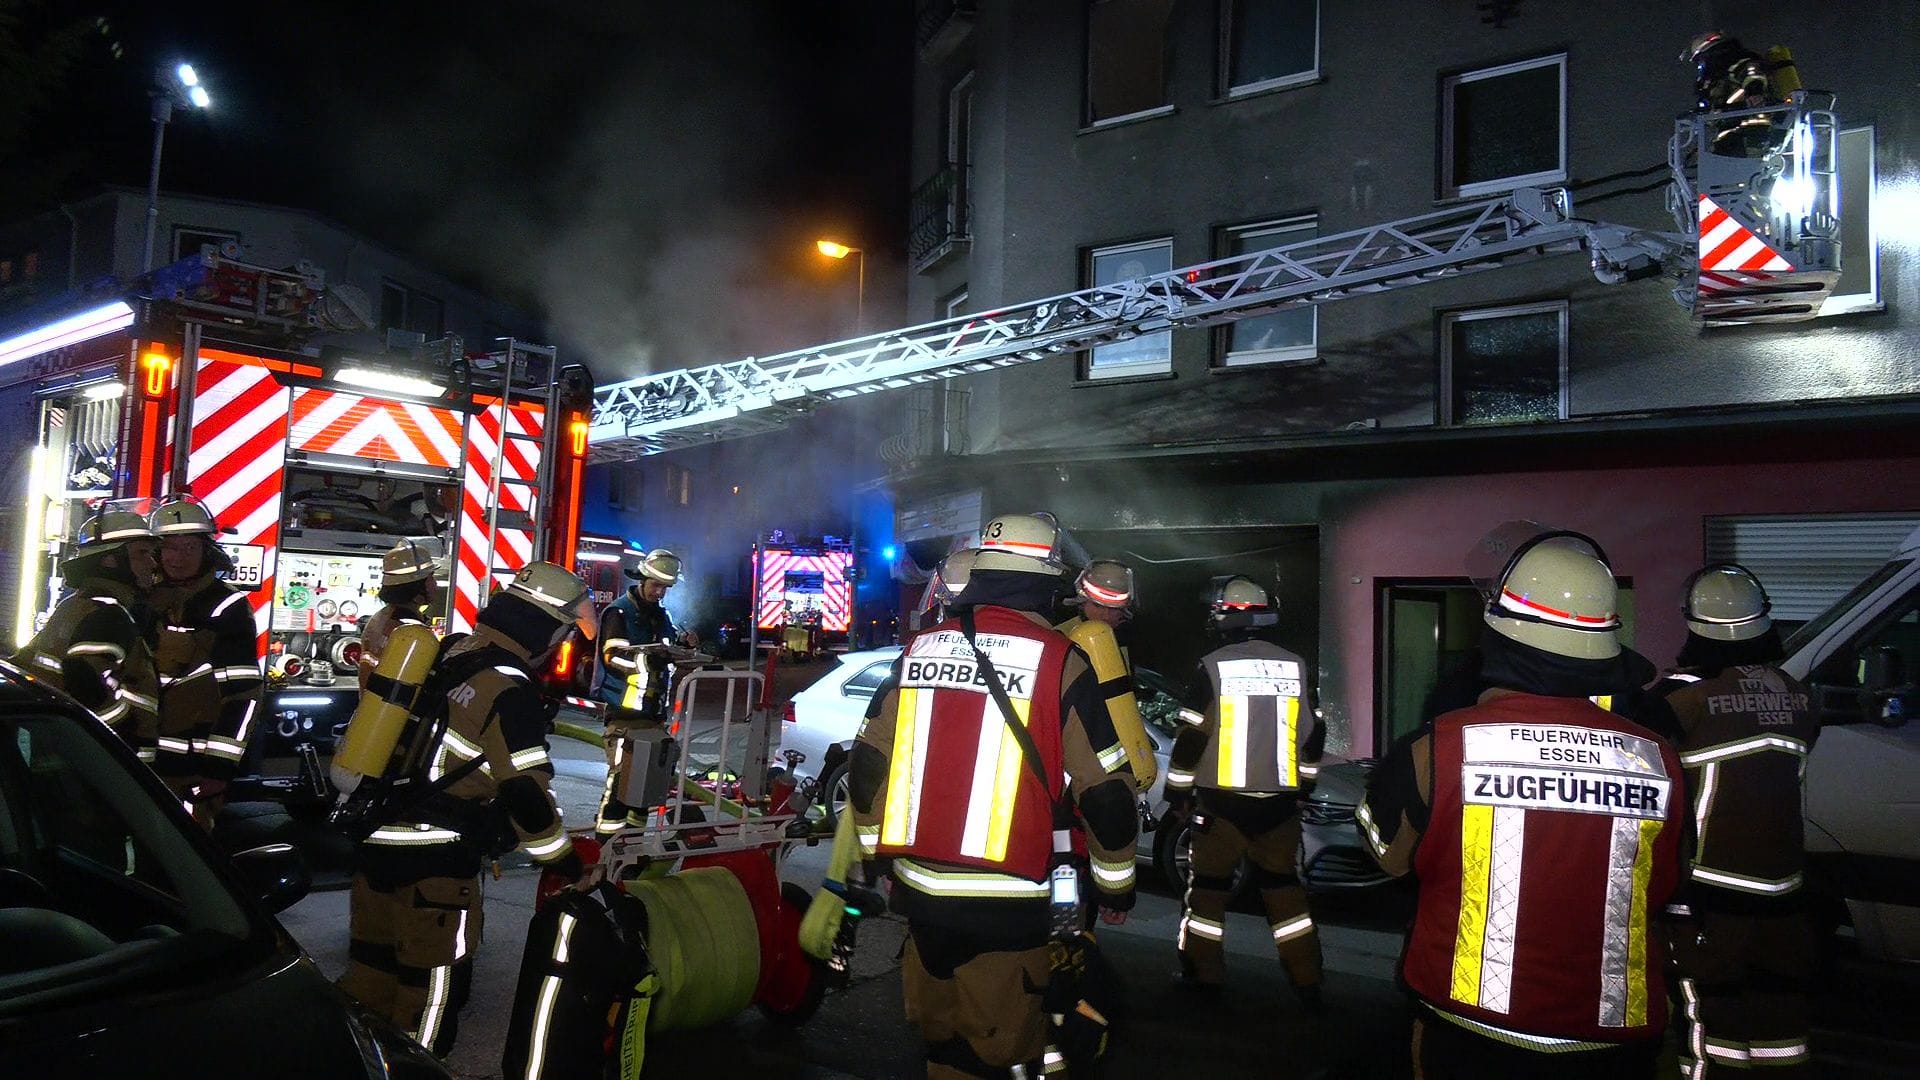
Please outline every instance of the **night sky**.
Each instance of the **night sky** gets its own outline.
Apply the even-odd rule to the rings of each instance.
[[[0,13],[26,20],[15,36],[33,44],[42,26],[105,16],[106,29],[91,28],[61,86],[60,103],[41,111],[25,136],[25,157],[62,176],[59,194],[76,195],[101,182],[144,188],[152,139],[145,92],[158,62],[193,62],[216,100],[211,115],[177,116],[167,133],[162,189],[307,207],[550,319],[557,337],[594,354],[600,379],[735,358],[851,335],[855,266],[821,260],[810,243],[823,233],[869,248],[869,325],[893,322],[906,213],[913,5],[896,0],[710,0],[706,3],[192,3],[58,3],[0,0]],[[12,197],[7,216],[48,207]]]

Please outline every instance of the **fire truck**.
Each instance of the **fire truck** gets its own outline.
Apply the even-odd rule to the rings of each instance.
[[[834,535],[801,542],[776,529],[754,551],[751,568],[756,588],[755,617],[760,631],[787,634],[782,645],[793,654],[816,652],[821,636],[844,636],[849,632],[853,615],[852,544]]]
[[[0,331],[0,408],[32,425],[13,578],[16,642],[41,626],[63,591],[58,570],[69,536],[93,508],[110,499],[141,505],[176,492],[198,497],[224,528],[233,584],[247,590],[270,683],[249,746],[247,769],[292,774],[316,799],[328,795],[321,762],[357,701],[358,628],[379,608],[379,558],[402,537],[417,538],[441,555],[444,606],[434,617],[446,632],[469,632],[489,592],[532,559],[576,564],[579,500],[593,385],[584,367],[559,365],[552,348],[506,338],[471,352],[456,338],[369,349],[336,344],[363,326],[364,301],[348,289],[331,289],[311,266],[275,270],[210,250],[154,272],[122,291],[67,305],[15,332]]]

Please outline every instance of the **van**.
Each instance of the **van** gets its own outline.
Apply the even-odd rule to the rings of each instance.
[[[1920,726],[1909,722],[1920,701],[1913,674],[1920,669],[1920,530],[1914,531],[1888,561],[1820,615],[1800,628],[1786,641],[1785,671],[1808,684],[1823,728],[1807,764],[1804,791],[1809,883],[1825,926],[1851,924],[1862,956],[1920,964]]]

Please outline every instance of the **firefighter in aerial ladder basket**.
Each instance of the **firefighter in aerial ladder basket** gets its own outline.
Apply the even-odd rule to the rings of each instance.
[[[1721,563],[1699,570],[1685,585],[1686,639],[1675,670],[1654,687],[1686,770],[1697,833],[1687,879],[1669,910],[1678,1004],[1686,1026],[1680,1053],[1683,1076],[1697,1078],[1731,1069],[1764,1068],[1773,1075],[1803,1075],[1809,1063],[1807,973],[1816,961],[1805,899],[1801,776],[1818,731],[1807,688],[1777,668],[1784,651],[1770,618],[1770,602],[1758,579],[1742,566]]]
[[[59,602],[45,626],[14,656],[15,664],[69,694],[111,727],[149,766],[156,762],[158,727],[158,677],[147,637],[147,595],[158,575],[158,542],[145,516],[127,510],[108,509],[82,522],[76,533],[72,552],[60,567],[73,592]]]
[[[228,781],[239,767],[259,704],[263,684],[259,636],[246,593],[216,576],[233,568],[231,560],[215,540],[222,530],[204,506],[190,497],[178,496],[165,500],[150,514],[150,524],[160,543],[161,582],[148,597],[156,619],[154,654],[160,680],[157,772],[203,826],[212,827]]]
[[[1774,46],[1765,58],[1745,47],[1738,39],[1717,30],[1696,35],[1680,58],[1694,66],[1697,109],[1702,113],[1744,109],[1787,102],[1792,91],[1801,88],[1801,79],[1790,52],[1785,46]],[[1764,113],[1727,122],[1713,132],[1713,148],[1716,152],[1750,156],[1766,151],[1771,141],[1771,120]]]
[[[1112,729],[1093,668],[1083,653],[1045,621],[1060,583],[1057,528],[1037,516],[1009,515],[988,522],[963,592],[952,600],[947,619],[907,640],[898,674],[857,739],[850,764],[850,802],[866,856],[891,865],[893,910],[907,918],[909,933],[902,971],[906,1016],[926,1040],[928,1077],[1033,1077],[1060,1072],[1069,1061],[1094,1059],[1104,1047],[1106,1022],[1098,979],[1072,980],[1098,962],[1056,964],[1055,958],[1089,957],[1080,904],[1090,895],[1112,923],[1133,905],[1136,817],[1125,751]],[[1075,875],[1065,833],[1075,810],[1090,836],[1091,883]]]
[[[1191,875],[1178,936],[1183,978],[1194,988],[1216,993],[1223,984],[1226,913],[1235,867],[1248,860],[1280,959],[1304,1006],[1318,1008],[1322,975],[1319,939],[1295,870],[1300,837],[1299,801],[1317,777],[1324,735],[1314,714],[1302,660],[1261,636],[1278,618],[1267,591],[1243,576],[1217,580],[1209,606],[1208,633],[1219,646],[1201,659],[1199,680],[1206,694],[1181,710],[1184,725],[1171,754],[1165,790],[1171,809],[1192,828]]]
[[[679,636],[662,601],[681,576],[681,559],[671,551],[656,548],[645,555],[638,569],[628,569],[625,574],[639,580],[602,613],[598,653],[601,664],[596,696],[605,706],[604,740],[609,772],[598,810],[595,832],[604,838],[628,826],[644,826],[647,807],[630,807],[616,798],[625,751],[625,735],[634,729],[664,726],[669,719],[672,662],[669,650]]]
[[[416,541],[404,538],[382,556],[380,599],[383,606],[366,623],[361,631],[361,653],[358,665],[361,689],[366,688],[368,678],[378,666],[393,632],[402,625],[429,625],[433,608],[439,601],[436,560]]]
[[[1680,876],[1688,815],[1680,759],[1668,741],[1588,699],[1617,691],[1630,677],[1618,645],[1617,585],[1596,543],[1576,533],[1547,533],[1513,550],[1491,590],[1483,636],[1485,691],[1477,704],[1448,713],[1392,748],[1373,776],[1356,818],[1381,865],[1392,875],[1417,874],[1417,911],[1401,957],[1401,975],[1417,1000],[1411,1047],[1416,1075],[1432,1078],[1653,1077],[1666,1019],[1665,952],[1656,923]]]

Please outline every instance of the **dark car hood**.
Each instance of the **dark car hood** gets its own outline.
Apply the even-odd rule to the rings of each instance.
[[[352,1005],[303,957],[278,950],[248,970],[218,981],[190,980],[181,989],[106,997],[80,1005],[61,1007],[0,1023],[0,1058],[40,1062],[48,1075],[196,1078],[273,1076],[362,1077],[368,1074],[349,1018]]]
[[[1372,766],[1371,762],[1347,761],[1322,766],[1310,798],[1316,802],[1352,807],[1357,806],[1365,797],[1369,774]]]

